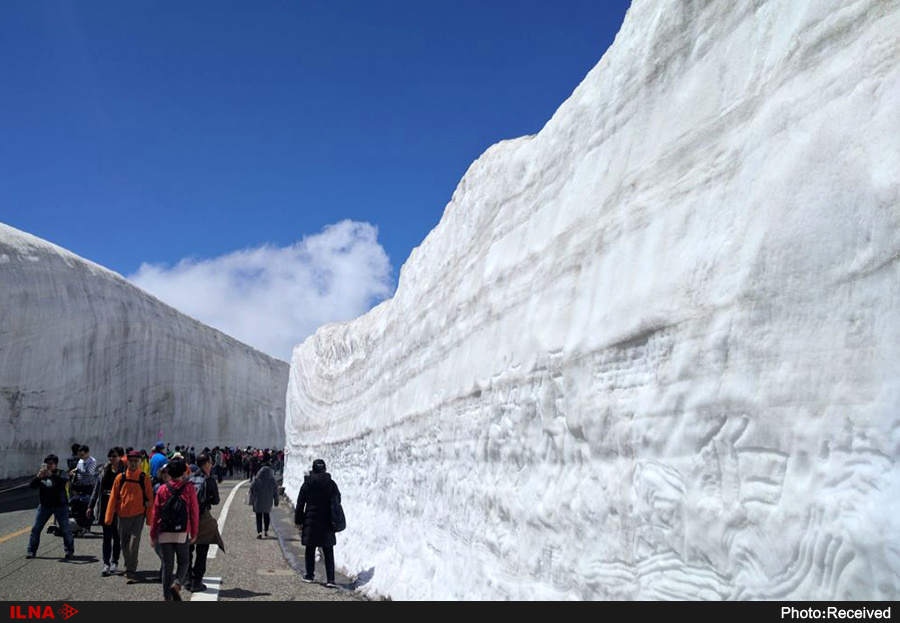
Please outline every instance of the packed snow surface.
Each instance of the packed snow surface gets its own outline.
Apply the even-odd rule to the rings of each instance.
[[[199,448],[225,443],[278,446],[282,443],[288,366],[180,313],[133,286],[121,276],[36,237],[0,224],[0,427],[0,479],[33,474],[49,451],[65,459],[73,442],[88,443],[94,456],[101,459],[112,445],[151,448],[161,430],[165,441],[190,443]]]
[[[470,167],[438,225],[406,262],[395,297],[354,322],[325,327],[294,350],[288,392],[288,493],[294,497],[312,459],[323,456],[343,492],[348,529],[338,536],[337,560],[367,591],[400,599],[897,599],[900,595],[900,188],[900,2],[817,0],[728,1],[636,0],[613,46],[539,134],[495,145]]]

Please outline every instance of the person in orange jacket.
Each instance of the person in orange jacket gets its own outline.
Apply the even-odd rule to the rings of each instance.
[[[126,568],[125,576],[127,584],[135,584],[140,540],[144,524],[150,525],[154,500],[151,479],[142,471],[140,452],[132,450],[127,455],[127,470],[117,476],[113,486],[106,512],[105,523],[110,524],[117,515],[121,546]]]

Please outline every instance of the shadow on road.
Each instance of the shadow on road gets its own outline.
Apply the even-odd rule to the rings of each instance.
[[[233,589],[223,590],[219,591],[219,598],[244,599],[263,596],[270,596],[272,593],[263,593],[237,588]]]
[[[355,589],[364,585],[368,583],[374,577],[376,568],[372,567],[359,573],[356,578],[347,588]]]

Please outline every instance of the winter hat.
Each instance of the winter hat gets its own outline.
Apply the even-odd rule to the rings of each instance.
[[[316,459],[312,465],[312,469],[313,473],[324,473],[326,470],[326,465],[323,459]]]

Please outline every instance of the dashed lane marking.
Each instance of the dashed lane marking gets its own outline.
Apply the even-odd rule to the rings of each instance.
[[[191,593],[191,602],[209,601],[214,602],[218,600],[219,592],[221,588],[221,583],[222,579],[219,577],[206,577],[203,581],[207,588],[202,592]]]

